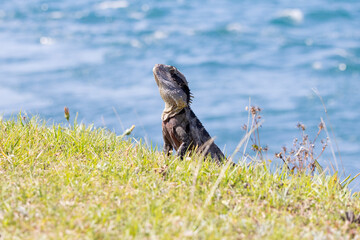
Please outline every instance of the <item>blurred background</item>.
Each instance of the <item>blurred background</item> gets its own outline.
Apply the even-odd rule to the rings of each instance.
[[[61,1],[17,0],[8,1],[0,0],[0,114],[6,119],[22,111],[30,115],[38,115],[52,123],[65,123],[63,107],[69,106],[72,121],[77,112],[79,122],[107,128],[120,134],[133,124],[137,125],[132,135],[162,150],[161,122],[160,118],[164,105],[152,75],[152,69],[155,63],[173,64],[186,76],[194,96],[192,108],[212,136],[216,136],[216,143],[230,155],[244,134],[242,127],[249,117],[245,108],[248,104],[259,106],[264,123],[260,130],[261,143],[269,148],[266,158],[274,160],[274,153],[281,151],[282,146],[292,147],[294,138],[301,138],[301,132],[295,127],[299,121],[306,125],[311,140],[315,137],[321,117],[333,128],[336,138],[330,138],[334,148],[336,139],[341,153],[342,165],[337,154],[339,170],[344,166],[346,174],[354,175],[360,171],[359,93],[360,89],[360,2],[356,0],[341,1],[329,0],[301,1],[258,1],[216,0],[196,1],[185,0],[171,1],[152,0],[148,1],[125,1],[65,0]],[[325,165],[332,156],[329,146],[322,156],[321,163]],[[313,91],[313,87],[317,89],[323,98],[328,111],[328,118],[320,100]],[[351,186],[360,190],[358,178]],[[321,152],[321,145],[319,140],[315,152]]]

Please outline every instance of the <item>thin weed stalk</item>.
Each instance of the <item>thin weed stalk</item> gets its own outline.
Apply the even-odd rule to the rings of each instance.
[[[248,130],[247,126],[249,126],[250,122],[250,118],[251,114],[250,110],[251,106],[251,98],[249,98],[249,104],[246,108],[248,113],[248,118],[246,128],[245,126],[244,126],[246,133],[247,133],[249,129]],[[242,158],[243,160],[246,152],[246,151],[248,143],[250,139],[251,138],[247,138],[247,140],[244,146],[243,155],[242,154]],[[250,125],[253,126],[253,125],[254,124]]]
[[[329,124],[329,127],[331,132],[334,139],[335,144],[340,160],[342,168],[342,173],[344,176],[345,172],[345,171],[341,156],[341,154],[334,132],[326,106],[324,101],[318,90],[316,88],[312,88],[313,92],[317,95],[321,102],[323,106],[326,117]],[[334,159],[337,166],[337,160],[334,149],[333,148],[331,140],[330,142],[330,146],[332,153]],[[327,133],[329,139],[330,139],[330,135]],[[324,122],[323,119],[322,122]]]

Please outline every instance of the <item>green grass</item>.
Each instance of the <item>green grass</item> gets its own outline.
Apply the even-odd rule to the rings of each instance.
[[[292,175],[280,168],[275,173],[271,173],[265,164],[246,164],[228,168],[212,196],[211,191],[221,172],[221,167],[209,161],[203,161],[197,156],[181,161],[173,157],[166,157],[159,151],[146,147],[143,143],[124,139],[107,130],[75,125],[71,129],[58,125],[50,126],[35,118],[25,121],[20,116],[15,120],[0,120],[0,239],[195,239],[351,239],[360,229],[359,224],[342,220],[345,211],[360,212],[360,197],[351,194],[349,190],[341,187],[335,176],[324,176]],[[205,205],[206,200],[211,197],[211,201]]]

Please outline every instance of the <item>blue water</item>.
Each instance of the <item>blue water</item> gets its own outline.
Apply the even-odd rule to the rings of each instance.
[[[6,118],[22,110],[30,114],[37,114],[56,123],[64,123],[63,106],[69,106],[72,117],[78,112],[80,121],[111,129],[119,133],[133,124],[137,125],[133,135],[161,148],[162,142],[160,116],[164,105],[159,95],[152,73],[152,66],[157,63],[174,64],[186,75],[195,98],[193,109],[220,147],[231,153],[244,134],[241,126],[248,121],[245,109],[249,101],[263,109],[261,113],[265,121],[260,131],[261,143],[270,147],[266,158],[273,159],[274,152],[279,152],[282,146],[291,147],[293,138],[301,136],[295,125],[299,122],[306,124],[310,139],[314,137],[321,117],[334,129],[335,137],[330,138],[335,149],[335,139],[339,146],[341,157],[337,154],[338,164],[341,171],[341,158],[346,173],[354,175],[360,171],[359,93],[360,83],[360,1],[315,0],[311,1],[239,1],[235,0],[181,1],[107,1],[82,0],[74,1],[0,0],[0,113]],[[320,100],[311,89],[317,88],[325,102],[328,112],[327,118]],[[320,161],[324,164],[332,158],[329,146]],[[360,179],[351,185],[356,189],[360,189]],[[319,143],[317,153],[322,147]]]

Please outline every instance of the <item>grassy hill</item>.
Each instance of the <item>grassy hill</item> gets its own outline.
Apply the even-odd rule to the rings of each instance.
[[[129,140],[103,129],[97,129],[76,124],[70,128],[57,125],[50,126],[36,119],[25,119],[20,116],[13,120],[0,120],[0,239],[187,239],[349,239],[357,236],[360,231],[360,225],[351,213],[359,214],[360,210],[359,195],[353,194],[345,187],[341,187],[336,176],[292,174],[285,168],[280,167],[275,172],[271,172],[265,163],[238,164],[238,166],[225,168],[209,161],[204,161],[196,155],[181,161],[173,157],[165,157],[161,152],[147,147],[140,141]]]

